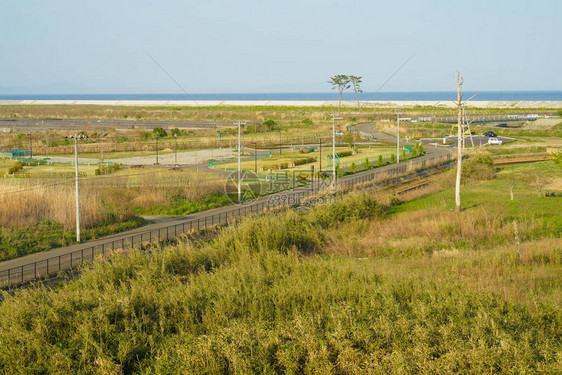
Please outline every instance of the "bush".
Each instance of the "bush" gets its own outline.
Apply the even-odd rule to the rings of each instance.
[[[13,175],[23,169],[23,163],[21,162],[17,162],[17,163],[9,168],[8,173]]]
[[[353,155],[353,151],[349,150],[350,151],[342,151],[337,153],[336,155],[340,158],[349,156]],[[330,153],[327,155],[329,159],[330,158],[332,157],[332,154]]]
[[[475,182],[489,180],[493,178],[495,174],[493,164],[493,160],[488,153],[477,153],[469,158],[463,163],[462,170],[462,179],[466,182]]]
[[[95,169],[95,175],[102,175],[109,174],[113,172],[118,171],[120,168],[120,164],[117,163],[109,166],[100,166],[99,168]]]
[[[166,130],[161,127],[155,127],[153,130],[153,134],[158,138],[166,137],[167,135],[167,134]]]
[[[313,121],[309,118],[304,118],[301,120],[301,124],[306,126],[310,126],[314,125]]]
[[[314,162],[316,159],[313,157],[306,157],[308,158],[303,158],[294,160],[294,164],[295,166],[302,165]]]

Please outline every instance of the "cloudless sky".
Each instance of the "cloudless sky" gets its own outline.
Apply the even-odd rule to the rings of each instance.
[[[319,92],[331,90],[326,80],[333,74],[351,74],[363,76],[364,91],[375,91],[412,53],[417,55],[384,87],[383,91],[449,91],[454,89],[454,74],[458,69],[465,76],[465,90],[562,90],[562,24],[560,20],[562,1],[558,0],[347,0],[186,0],[91,0],[14,1],[0,0],[0,93],[175,93],[179,90],[146,55],[151,54],[187,91],[195,93],[230,92]]]

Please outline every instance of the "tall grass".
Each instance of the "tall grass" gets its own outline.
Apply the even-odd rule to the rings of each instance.
[[[389,256],[376,249],[387,245],[376,238],[386,235],[387,241],[412,235],[424,242],[436,235],[444,239],[457,235],[454,229],[446,229],[448,217],[436,219],[415,216],[407,210],[387,219],[388,212],[368,195],[353,193],[336,202],[312,208],[307,213],[279,212],[243,220],[239,226],[226,229],[209,242],[182,244],[159,251],[119,253],[95,263],[93,269],[84,271],[81,278],[55,291],[40,286],[6,297],[0,308],[0,371],[50,373],[241,373],[486,373],[495,372],[555,373],[560,371],[560,312],[550,299],[532,308],[503,299],[500,295],[464,282],[469,274],[460,268],[478,269],[477,277],[495,277],[497,287],[508,284],[510,277],[523,269],[526,281],[534,279],[537,262],[534,255],[518,265],[514,257],[500,258],[505,248],[478,251],[482,246],[459,248],[459,255],[446,256],[439,251],[423,252],[404,249],[402,257]],[[483,211],[470,223],[502,229],[502,215],[487,218]],[[542,270],[554,270],[560,259],[546,252],[540,255]],[[526,299],[545,292],[530,285]],[[485,230],[466,234],[472,238],[487,237]],[[428,224],[414,225],[422,219]],[[498,234],[508,239],[508,232]]]
[[[86,240],[135,228],[145,223],[136,215],[145,214],[182,215],[231,203],[223,193],[223,179],[209,180],[195,177],[190,174],[179,171],[165,173],[107,176],[83,180],[80,184],[80,216],[82,232],[82,239]],[[8,180],[0,182],[0,259],[4,260],[73,243],[76,219],[74,182],[69,180],[60,184],[49,185],[39,184],[23,180],[13,181]]]

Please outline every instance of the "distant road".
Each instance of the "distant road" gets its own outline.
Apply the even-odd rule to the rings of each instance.
[[[16,131],[29,132],[41,132],[47,130],[68,130],[81,131],[86,130],[90,131],[97,130],[102,130],[106,128],[127,129],[136,129],[151,130],[157,127],[168,128],[211,128],[234,126],[232,122],[190,121],[162,121],[148,120],[144,121],[136,120],[106,120],[84,119],[39,119],[17,118],[0,118],[0,130],[7,129],[12,129]]]

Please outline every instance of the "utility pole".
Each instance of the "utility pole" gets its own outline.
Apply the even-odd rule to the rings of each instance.
[[[396,155],[397,165],[400,161],[400,126],[400,114],[402,114],[398,112],[397,115],[397,157]]]
[[[178,133],[174,134],[175,142],[175,163],[176,167],[178,165],[177,156],[177,134]]]
[[[333,186],[335,189],[336,185],[336,159],[335,134],[335,120],[339,120],[343,118],[339,117],[336,117],[333,113],[332,116],[332,123],[333,121],[332,137],[333,145],[332,150],[333,148],[332,159],[333,179]]]
[[[33,156],[32,141],[32,135],[31,133],[27,134],[29,135],[30,149],[30,157],[32,160]]]
[[[457,86],[457,104],[458,108],[457,121],[458,130],[457,149],[457,169],[455,189],[455,195],[456,211],[459,212],[461,211],[461,204],[460,189],[461,179],[462,157],[462,132],[461,128],[462,122],[462,99],[461,88],[463,84],[463,78],[458,71],[456,80]]]
[[[84,139],[88,137],[84,135],[75,135],[73,136],[68,136],[64,138],[74,139],[75,147],[75,183],[76,205],[76,240],[79,244],[80,240],[80,213],[79,190],[79,178],[78,155],[78,139]]]
[[[246,122],[242,122],[238,121],[239,122],[234,122],[235,125],[238,125],[238,177],[238,204],[242,203],[241,202],[241,125],[246,125]]]
[[[457,115],[457,129],[458,127],[457,136],[457,168],[455,188],[455,195],[456,211],[459,212],[461,211],[461,203],[460,190],[462,170],[462,159],[463,137],[462,123],[463,121],[463,106],[469,101],[476,96],[476,94],[467,100],[463,102],[463,96],[461,93],[461,89],[464,81],[462,76],[461,76],[460,72],[457,72],[456,80],[457,88],[457,101],[453,101],[457,107],[458,110]]]
[[[320,163],[319,168],[320,173],[322,170],[322,140],[320,135],[319,142],[319,150],[320,154],[319,159]]]
[[[156,163],[154,164],[158,165],[159,164],[158,155],[158,141],[159,137],[157,135],[156,138]]]
[[[253,142],[254,148],[254,155],[255,173],[257,176],[257,142]]]

